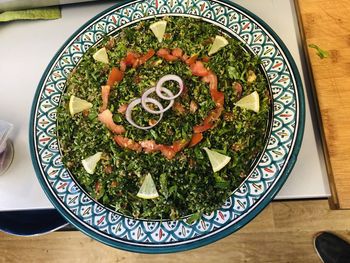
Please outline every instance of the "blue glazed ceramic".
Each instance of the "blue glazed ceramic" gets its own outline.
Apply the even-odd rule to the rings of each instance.
[[[253,14],[231,2],[215,0],[149,0],[122,2],[98,15],[86,23],[66,42],[51,61],[42,78],[34,98],[31,115],[30,132],[30,142],[33,164],[42,187],[51,201],[67,220],[83,232],[95,239],[111,246],[131,251],[149,253],[165,253],[187,250],[211,243],[232,233],[242,227],[255,217],[273,198],[286,180],[296,160],[301,144],[304,126],[304,95],[298,71],[292,58],[286,47],[269,26]],[[60,151],[56,135],[56,111],[65,88],[67,77],[87,50],[98,43],[104,36],[116,34],[120,28],[139,22],[137,21],[164,16],[183,16],[199,18],[220,27],[230,35],[242,41],[249,50],[259,56],[271,89],[273,106],[270,130],[264,151],[246,179],[221,208],[203,216],[195,222],[190,224],[184,219],[174,221],[140,220],[124,216],[105,207],[93,200],[76,182],[68,170],[62,164]]]

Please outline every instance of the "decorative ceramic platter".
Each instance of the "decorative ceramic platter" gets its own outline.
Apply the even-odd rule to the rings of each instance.
[[[242,227],[255,217],[273,198],[286,180],[294,164],[301,145],[304,123],[304,101],[302,85],[296,66],[286,47],[274,32],[260,19],[248,11],[228,1],[194,0],[148,0],[140,1],[121,2],[90,20],[71,36],[57,53],[47,68],[38,87],[32,107],[30,129],[30,144],[33,163],[39,180],[48,197],[57,209],[63,214],[66,219],[87,235],[111,246],[132,251],[148,253],[159,253],[174,252],[191,249],[208,244],[226,236]],[[272,113],[270,129],[264,151],[244,181],[220,209],[204,215],[198,220],[190,224],[185,219],[177,220],[139,220],[124,216],[105,207],[93,200],[77,183],[69,171],[63,166],[56,131],[56,111],[66,87],[67,77],[88,49],[98,43],[104,36],[117,34],[120,29],[134,24],[138,21],[166,16],[183,16],[200,18],[219,27],[229,35],[243,42],[246,48],[261,58],[263,70],[268,79],[272,97]]]

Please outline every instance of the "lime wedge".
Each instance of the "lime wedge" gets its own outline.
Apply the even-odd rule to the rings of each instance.
[[[237,102],[236,101],[235,105],[245,109],[251,110],[257,112],[259,112],[259,94],[255,91],[250,94],[242,98]]]
[[[91,103],[87,101],[74,96],[73,94],[70,98],[69,104],[69,108],[70,114],[73,116],[75,114],[91,108],[93,106],[92,103]]]
[[[150,199],[157,198],[159,195],[152,177],[149,173],[145,177],[143,182],[137,194],[137,197],[144,199]]]
[[[97,152],[97,153],[82,160],[82,164],[87,173],[92,174],[94,173],[95,169],[97,164],[101,158],[102,154],[102,152]]]
[[[108,55],[106,50],[107,49],[103,47],[103,48],[100,49],[93,54],[93,58],[97,61],[107,64],[109,63]]]
[[[160,43],[162,42],[166,27],[167,23],[166,21],[162,20],[160,21],[158,21],[150,25],[150,28]]]
[[[213,171],[216,172],[217,172],[227,165],[231,159],[231,157],[230,157],[204,147],[203,149],[205,150],[208,156],[210,162],[212,166]]]
[[[215,38],[215,39],[208,53],[209,57],[210,56],[217,52],[228,44],[228,42],[224,37],[217,35]]]

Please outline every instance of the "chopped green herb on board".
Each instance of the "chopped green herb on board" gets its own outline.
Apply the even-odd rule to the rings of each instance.
[[[329,56],[329,52],[325,50],[321,49],[321,48],[314,44],[309,44],[310,49],[311,48],[314,48],[316,50],[316,54],[322,59],[327,58]]]

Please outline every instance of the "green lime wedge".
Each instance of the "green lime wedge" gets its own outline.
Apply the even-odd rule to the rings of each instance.
[[[91,108],[93,106],[92,103],[91,103],[87,101],[74,96],[73,94],[70,98],[69,104],[69,108],[70,114],[73,116],[75,114]]]
[[[259,94],[255,91],[250,94],[242,98],[237,102],[236,101],[235,105],[245,109],[251,110],[257,112],[259,112]]]
[[[228,164],[231,159],[231,157],[230,157],[204,147],[203,149],[205,150],[207,154],[213,170],[214,172],[218,172],[219,171]]]
[[[93,58],[97,61],[107,64],[109,63],[108,55],[106,50],[107,49],[103,47],[103,48],[100,49],[93,54]]]
[[[97,164],[101,158],[102,154],[102,152],[97,152],[97,153],[82,160],[82,164],[87,173],[92,174],[93,174],[97,165]]]
[[[158,40],[159,43],[161,43],[163,39],[164,34],[166,29],[167,22],[163,20],[159,21],[158,21],[150,25],[150,28]]]
[[[224,37],[216,35],[215,39],[208,53],[209,57],[210,56],[214,54],[224,47],[228,44],[228,42]]]
[[[151,199],[159,197],[159,195],[152,177],[149,173],[145,177],[143,182],[137,194],[137,197],[144,199]]]

